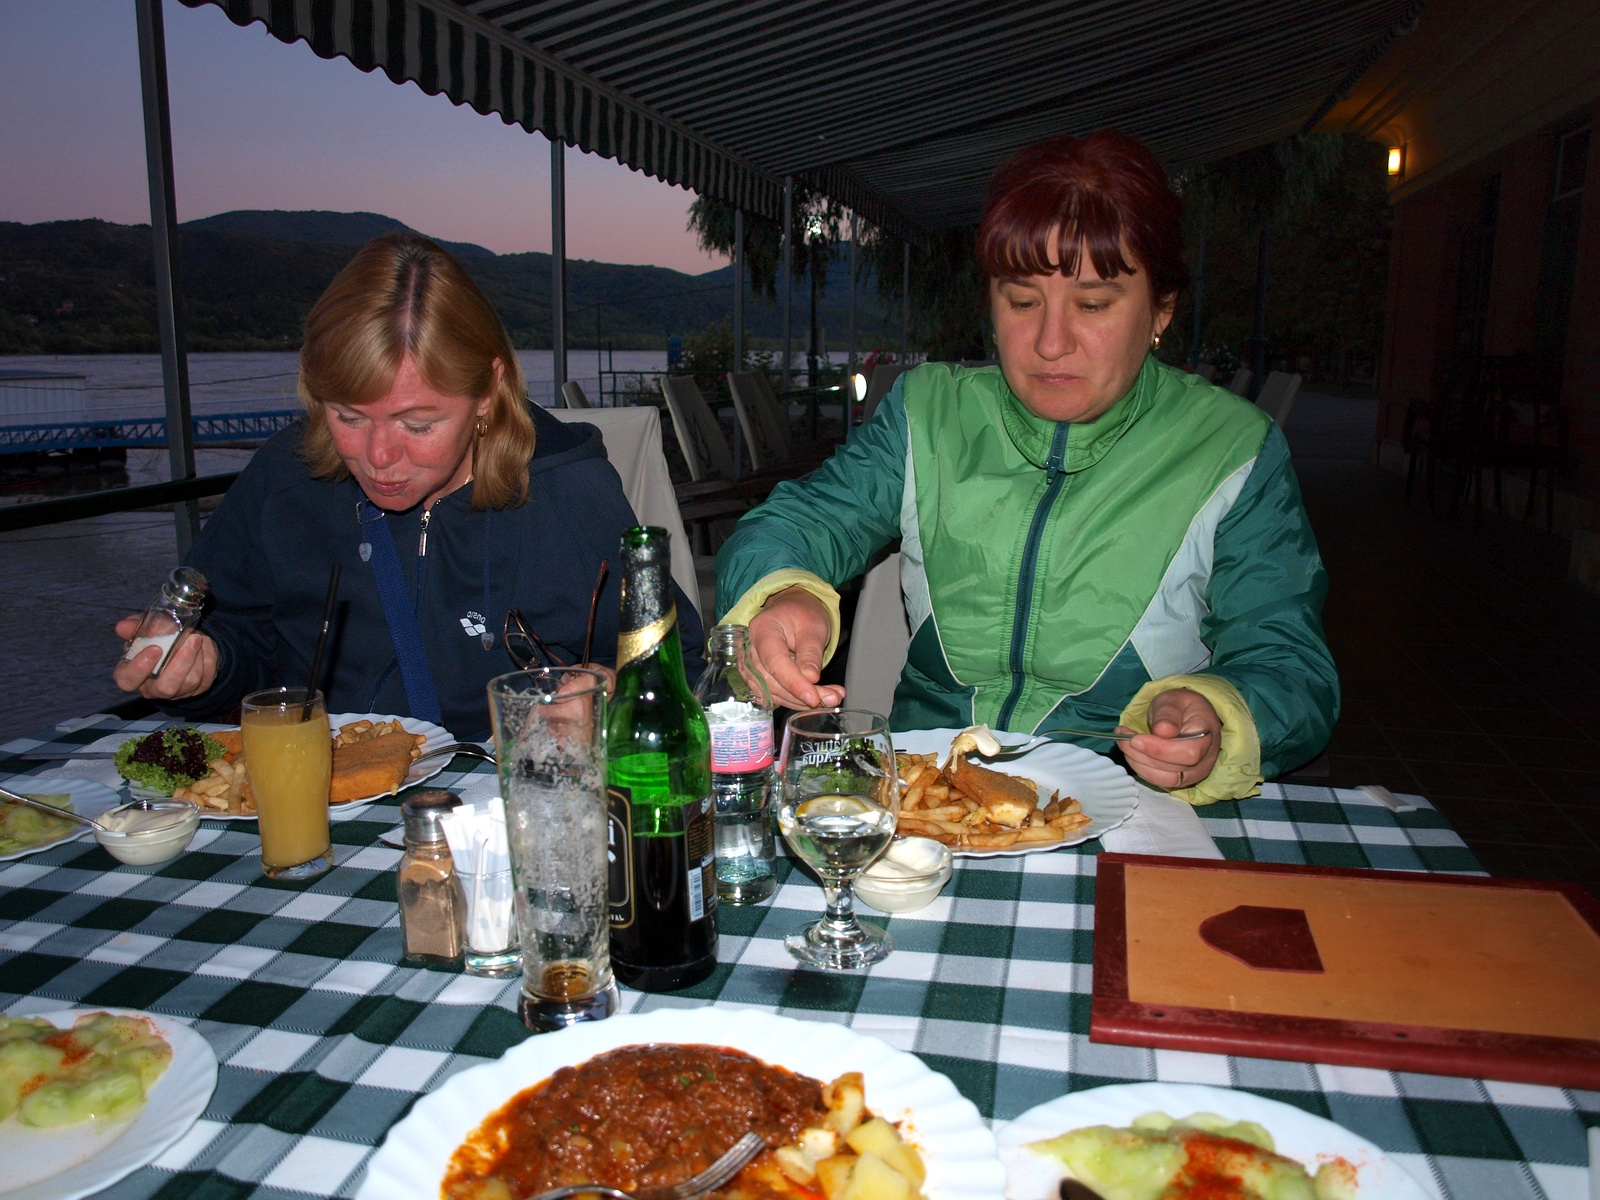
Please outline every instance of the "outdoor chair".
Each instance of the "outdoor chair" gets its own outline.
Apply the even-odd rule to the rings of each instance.
[[[565,407],[569,409],[589,409],[591,406],[580,384],[573,380],[569,380],[562,384],[561,393]]]
[[[898,377],[909,367],[899,364],[878,364],[873,368],[863,405],[862,425],[870,419],[881,401],[889,393]]]
[[[719,423],[691,376],[662,376],[661,388],[678,442],[693,483],[676,488],[684,522],[695,529],[697,544],[705,554],[711,552],[711,523],[724,522],[739,516],[765,494],[760,481],[744,482],[736,480],[733,457]]]
[[[900,584],[900,554],[895,551],[865,573],[851,629],[845,679],[847,702],[851,707],[879,713],[890,712],[909,648],[911,636]]]
[[[1254,373],[1248,368],[1242,366],[1236,370],[1227,386],[1227,390],[1236,395],[1243,397],[1247,395]]]
[[[1492,474],[1496,510],[1504,513],[1503,480],[1505,472],[1528,472],[1528,488],[1523,513],[1524,522],[1532,512],[1541,471],[1545,476],[1547,528],[1553,533],[1555,477],[1564,467],[1567,445],[1566,412],[1559,405],[1559,387],[1548,371],[1541,370],[1527,354],[1480,357],[1476,370],[1475,425],[1464,455],[1461,499],[1473,494],[1479,509],[1482,504],[1482,475],[1486,471]]]
[[[1269,373],[1255,403],[1282,428],[1286,425],[1302,382],[1302,376],[1297,373],[1274,371]]]
[[[729,372],[727,379],[738,423],[748,449],[753,470],[759,472],[787,464],[793,456],[793,448],[787,419],[764,372],[758,371]]]
[[[1216,371],[1215,365],[1210,363],[1200,363],[1195,366],[1193,373],[1208,383],[1214,382]]]
[[[670,479],[664,453],[660,414],[655,408],[644,406],[587,410],[557,409],[549,414],[562,421],[594,425],[600,431],[608,459],[618,473],[626,497],[639,523],[665,528],[668,532],[673,577],[703,617],[708,615],[703,602],[684,518]],[[615,558],[612,570],[618,570]]]

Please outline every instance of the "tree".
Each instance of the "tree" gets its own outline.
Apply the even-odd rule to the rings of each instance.
[[[816,383],[817,325],[817,301],[825,293],[828,269],[838,249],[845,209],[836,201],[796,179],[793,192],[791,237],[794,248],[793,270],[796,281],[807,280],[810,294],[809,343],[812,383]],[[744,226],[744,248],[746,267],[752,292],[775,299],[781,263],[781,222],[746,212]],[[690,206],[688,226],[703,250],[732,256],[735,248],[735,205],[701,196]]]

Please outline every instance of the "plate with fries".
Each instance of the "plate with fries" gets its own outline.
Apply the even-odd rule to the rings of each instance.
[[[249,790],[238,726],[203,724],[197,727],[229,748],[229,758],[211,761],[211,773],[187,787],[175,790],[174,798],[189,800],[200,807],[202,818],[210,820],[257,821],[253,797]],[[397,727],[414,738],[413,764],[397,790],[402,790],[438,775],[451,763],[451,757],[441,756],[422,761],[432,751],[456,741],[448,731],[435,724],[414,718],[372,713],[337,713],[328,715],[335,746],[368,740],[392,731]],[[336,803],[331,808],[335,815],[352,812],[393,793],[382,793]]]
[[[1010,778],[1008,783],[956,770],[942,770],[952,743],[963,731],[949,729],[896,732],[893,736],[901,780],[901,811],[897,832],[943,841],[957,856],[974,858],[1043,853],[1096,838],[1128,820],[1138,803],[1138,788],[1131,776],[1114,762],[1087,749],[1067,743],[1044,744],[1015,759],[991,761],[967,754],[966,761]],[[1001,743],[1019,744],[1026,737],[1012,733],[996,733]]]

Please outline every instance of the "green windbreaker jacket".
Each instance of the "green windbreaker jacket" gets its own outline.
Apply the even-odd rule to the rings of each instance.
[[[1148,359],[1129,394],[1092,423],[1056,423],[1032,415],[1012,394],[998,367],[971,369],[931,363],[903,375],[870,421],[815,474],[777,487],[766,503],[744,517],[718,557],[718,610],[739,619],[802,571],[834,586],[860,573],[875,553],[900,538],[902,585],[913,638],[891,717],[897,730],[987,723],[1000,730],[1112,727],[1153,680],[1198,688],[1235,724],[1253,722],[1259,742],[1259,778],[1299,765],[1324,747],[1338,708],[1338,679],[1319,621],[1327,584],[1282,433],[1261,410],[1221,389]]]

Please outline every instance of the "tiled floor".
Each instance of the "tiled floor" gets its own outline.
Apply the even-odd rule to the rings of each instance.
[[[1465,514],[1448,523],[1419,498],[1405,504],[1402,479],[1368,466],[1372,403],[1302,393],[1287,429],[1306,500],[1332,581],[1325,621],[1343,681],[1344,709],[1329,750],[1334,786],[1381,782],[1397,792],[1418,791],[1437,804],[1493,874],[1581,882],[1600,895],[1600,693],[1593,684],[1600,664],[1600,599],[1566,577],[1568,542],[1487,513],[1477,529]]]

